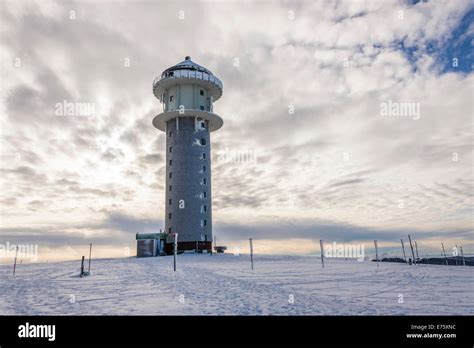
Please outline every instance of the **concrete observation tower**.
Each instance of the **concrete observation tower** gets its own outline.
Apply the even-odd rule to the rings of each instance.
[[[223,88],[222,82],[207,69],[195,63],[187,56],[185,60],[167,69],[153,81],[153,93],[163,105],[163,112],[154,117],[153,122],[154,127],[166,133],[166,174],[165,229],[168,234],[178,233],[178,250],[203,250],[212,251],[212,213],[210,132],[215,131],[222,127],[224,121],[217,114],[213,113],[213,103],[222,96]]]

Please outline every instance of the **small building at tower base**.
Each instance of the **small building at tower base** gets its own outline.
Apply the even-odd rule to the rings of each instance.
[[[166,253],[166,249],[167,233],[136,233],[137,247],[137,258],[146,257],[153,257],[167,254]]]

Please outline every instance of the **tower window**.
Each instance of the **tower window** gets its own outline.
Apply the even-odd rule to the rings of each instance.
[[[173,101],[174,97],[173,95],[170,95],[169,100],[171,103]]]
[[[201,122],[201,128],[205,128],[206,127],[205,122]]]
[[[169,160],[169,165],[172,165],[172,160]]]
[[[206,145],[206,139],[201,139],[200,143],[202,144],[200,145]]]
[[[204,106],[201,105],[200,108],[200,110],[205,110]]]
[[[206,172],[206,166],[203,166],[202,169],[203,172]]]
[[[169,191],[172,191],[172,185],[169,185]]]
[[[172,137],[173,133],[171,130],[169,133],[169,137]]]
[[[168,215],[169,220],[170,219],[172,218],[172,214],[170,212]]]
[[[171,226],[169,229],[169,234],[173,233],[172,232]]]
[[[169,178],[172,178],[172,172],[169,173]]]
[[[207,207],[205,204],[203,207],[203,212],[207,212]]]
[[[203,198],[206,198],[206,192],[204,190],[203,194]]]
[[[206,183],[206,179],[204,177],[202,180],[203,185],[204,185],[208,184]]]
[[[200,93],[201,94],[199,95],[204,96],[204,92],[201,88]]]
[[[169,147],[169,153],[173,153],[172,152],[173,147]]]
[[[173,204],[172,203],[172,199],[170,197],[169,201],[169,205]]]
[[[203,225],[206,226],[207,226],[207,221],[205,218],[203,221]]]
[[[202,159],[205,160],[206,158],[206,153],[202,153]]]

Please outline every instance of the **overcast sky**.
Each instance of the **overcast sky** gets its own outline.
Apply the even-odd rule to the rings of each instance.
[[[224,93],[213,109],[224,119],[224,127],[212,134],[213,228],[219,244],[246,249],[247,237],[254,237],[257,252],[292,253],[319,253],[319,239],[344,243],[367,243],[368,249],[375,238],[388,253],[401,254],[398,241],[409,233],[417,239],[422,253],[440,254],[440,243],[463,245],[465,252],[474,253],[472,202],[473,184],[473,94],[472,49],[474,13],[472,1],[460,0],[419,2],[395,1],[126,1],[1,1],[1,68],[0,91],[1,157],[1,217],[0,242],[39,244],[40,258],[78,258],[92,241],[99,256],[120,256],[135,253],[135,232],[152,232],[164,227],[165,136],[151,125],[152,118],[163,109],[152,93],[152,80],[165,69],[183,60],[186,55],[212,71],[224,83]],[[71,115],[57,106],[66,103],[75,107]],[[92,108],[81,116],[80,107]]]

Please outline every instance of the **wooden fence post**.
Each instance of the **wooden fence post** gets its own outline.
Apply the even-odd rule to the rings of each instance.
[[[250,252],[251,267],[252,271],[254,269],[253,256],[253,243],[252,238],[249,238]]]
[[[408,235],[410,246],[412,254],[413,260],[413,262],[416,266],[416,261],[413,247],[410,235]]]
[[[402,247],[404,258],[406,264],[407,264],[407,260],[404,246],[403,239],[400,239]]]
[[[444,245],[445,244],[441,243],[442,247],[442,250],[445,258],[446,264],[447,265],[449,265],[445,250]]]
[[[91,242],[90,247],[89,260],[88,267],[88,271],[90,274],[91,262],[91,254],[92,248],[92,244]]]
[[[17,244],[16,249],[16,251],[15,256],[13,270],[13,277],[15,274],[16,270],[17,258],[19,246]]]
[[[460,248],[462,259],[463,266],[467,265],[465,264],[465,260],[462,247],[461,245]]]
[[[320,248],[321,254],[322,268],[324,268],[324,249],[323,240],[320,240]]]
[[[374,239],[374,243],[376,254],[377,267],[379,267],[379,263],[378,252],[378,247],[376,239],[375,241]]]
[[[453,255],[455,259],[455,263],[457,267],[458,265],[458,258],[459,254],[458,247],[456,244],[455,247],[456,254],[455,256],[453,251]]]
[[[177,255],[178,239],[178,233],[175,233],[174,236],[174,270],[176,273],[177,259]]]
[[[83,277],[84,275],[84,262],[85,258],[86,257],[82,256],[81,264],[80,277]]]

